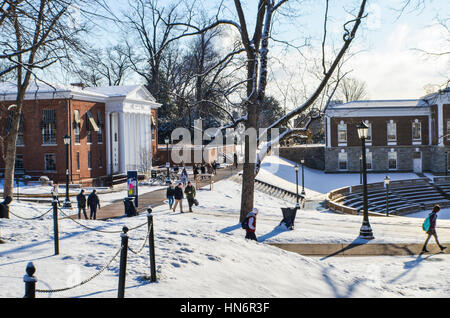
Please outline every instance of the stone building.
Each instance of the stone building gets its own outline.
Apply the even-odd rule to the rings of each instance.
[[[420,99],[410,100],[390,100],[356,101],[347,103],[335,102],[330,103],[325,113],[326,129],[325,172],[359,172],[361,165],[361,142],[358,137],[356,126],[364,121],[369,127],[369,137],[366,143],[367,170],[373,172],[430,172],[438,174],[443,174],[450,169],[450,87],[436,93],[428,95]]]
[[[46,176],[55,181],[64,182],[66,174],[66,153],[63,137],[68,134],[72,139],[69,148],[69,174],[71,183],[77,183],[85,185],[106,185],[113,175],[125,174],[127,170],[143,170],[142,164],[149,161],[157,151],[157,111],[160,106],[143,85],[103,87],[92,87],[86,88],[81,85],[48,85],[40,82],[31,84],[27,92],[22,110],[17,147],[16,170],[31,176]],[[0,83],[0,134],[4,135],[8,134],[12,112],[7,108],[15,103],[18,88],[12,83]],[[0,157],[0,173],[4,168],[4,163]]]

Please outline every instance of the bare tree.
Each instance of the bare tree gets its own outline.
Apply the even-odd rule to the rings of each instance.
[[[258,112],[264,100],[268,75],[268,56],[271,36],[274,26],[274,15],[289,1],[285,0],[274,1],[270,0],[262,0],[258,1],[255,20],[253,21],[254,31],[250,33],[248,22],[249,18],[245,13],[240,0],[234,0],[234,5],[238,21],[227,19],[221,19],[218,12],[216,19],[208,27],[200,28],[189,23],[179,23],[171,25],[185,26],[192,30],[192,34],[183,34],[183,36],[203,33],[222,25],[230,26],[236,30],[240,36],[240,40],[246,57],[246,77],[242,82],[246,88],[246,98],[241,102],[246,111],[245,115],[221,129],[236,127],[239,123],[244,122],[246,130],[257,130]],[[323,77],[314,93],[301,105],[281,118],[273,122],[257,139],[257,145],[262,145],[271,128],[280,128],[300,113],[305,113],[320,95],[354,39],[365,13],[366,0],[362,0],[357,14],[354,19],[347,21],[344,25],[343,45],[331,63],[329,69],[323,62]],[[244,163],[241,204],[241,221],[253,207],[254,201],[254,180],[262,160],[272,147],[283,139],[296,131],[287,128],[275,141],[265,143],[258,152],[251,143],[250,138],[246,135],[245,146],[245,159]],[[296,130],[305,130],[316,114],[314,113],[305,116],[305,126]],[[353,26],[348,29],[349,24]]]
[[[346,77],[341,80],[338,89],[338,98],[343,98],[345,102],[355,101],[367,98],[367,86],[365,82],[350,77]]]
[[[26,92],[32,78],[39,79],[38,73],[57,63],[61,63],[70,59],[71,52],[83,50],[79,36],[86,31],[86,24],[79,21],[71,14],[71,10],[86,10],[93,2],[82,0],[36,0],[32,1],[8,1],[8,11],[0,27],[0,46],[4,49],[0,54],[0,59],[8,61],[10,68],[8,72],[14,71],[14,76],[17,82],[17,93],[9,133],[6,139],[5,160],[5,167],[4,196],[12,196],[13,190],[14,167],[16,155],[16,143],[19,127],[19,121],[22,111]]]

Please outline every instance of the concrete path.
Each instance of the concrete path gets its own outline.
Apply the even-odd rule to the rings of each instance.
[[[288,244],[272,243],[271,245],[288,251],[297,253],[306,256],[323,256],[324,259],[332,257],[353,256],[401,256],[420,255],[424,244],[389,243],[385,244],[315,244],[300,244],[292,243]],[[430,254],[434,254],[442,252],[436,244],[429,244],[427,248],[430,252]],[[442,253],[446,254],[450,254],[450,243],[442,244],[448,248]]]
[[[140,206],[136,209],[138,213],[146,212],[149,206],[154,207],[159,206],[165,204],[164,202],[166,199],[166,188],[162,189],[140,195],[138,201],[139,205]],[[125,215],[124,204],[122,200],[103,207],[97,211],[97,220],[104,220],[113,218],[122,217]],[[224,179],[232,176],[236,174],[242,170],[242,165],[239,165],[238,169],[231,167],[221,169],[217,169],[217,173],[214,177],[214,183]],[[209,191],[209,183],[203,183],[200,187],[206,187]],[[71,216],[72,219],[76,219],[78,216],[76,214]],[[187,203],[183,202],[185,207],[187,207]],[[76,209],[76,202],[74,205],[74,209]],[[89,216],[89,209],[87,213]],[[214,190],[214,184],[213,187]]]

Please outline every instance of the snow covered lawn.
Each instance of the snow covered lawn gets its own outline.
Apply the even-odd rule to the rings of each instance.
[[[422,259],[404,257],[350,258],[308,258],[264,244],[270,242],[353,242],[358,234],[362,217],[335,214],[322,210],[311,210],[298,212],[295,231],[286,231],[278,226],[281,219],[281,207],[287,206],[287,202],[256,192],[255,202],[261,213],[257,222],[257,235],[262,243],[244,241],[244,232],[238,223],[241,185],[226,180],[216,183],[214,191],[202,190],[198,192],[199,207],[194,207],[195,213],[182,214],[169,212],[166,206],[154,208],[156,254],[158,282],[151,284],[141,278],[149,273],[148,247],[139,256],[129,252],[126,297],[350,297],[449,296],[450,277],[441,273],[450,263],[450,257],[446,255],[426,256]],[[0,286],[0,297],[22,297],[24,289],[23,278],[27,262],[33,261],[37,269],[38,289],[60,288],[72,285],[94,274],[106,264],[120,247],[120,235],[86,230],[69,219],[60,220],[60,256],[53,256],[53,231],[51,215],[47,215],[42,221],[0,220],[1,235],[8,243],[0,245]],[[420,228],[421,218],[371,218],[377,242],[423,242],[424,236]],[[117,297],[118,260],[115,260],[103,274],[87,284],[67,292],[52,294],[38,294],[38,297]],[[85,225],[105,230],[120,230],[122,226],[134,227],[147,221],[145,216],[104,221],[80,221]],[[43,213],[50,207],[36,204],[13,203],[11,209],[17,214],[29,217]],[[141,246],[146,235],[146,226],[129,232],[131,246],[135,251]],[[450,220],[438,220],[438,232],[443,242],[450,242]],[[378,269],[383,274],[375,276]]]

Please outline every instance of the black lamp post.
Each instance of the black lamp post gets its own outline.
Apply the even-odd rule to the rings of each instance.
[[[302,169],[302,190],[301,194],[304,196],[305,195],[304,180],[304,166],[305,160],[303,159],[301,159]]]
[[[166,155],[167,153],[166,160],[166,166],[167,170],[166,183],[168,186],[170,183],[170,174],[169,170],[170,166],[169,155],[169,146],[170,140],[167,136],[167,138],[165,138],[166,150]]]
[[[368,205],[367,182],[367,176],[366,151],[365,142],[368,136],[369,128],[363,121],[361,124],[357,125],[357,129],[358,135],[362,143],[362,153],[363,189],[363,202],[364,216],[362,226],[360,230],[360,237],[369,240],[374,239],[372,229],[370,225],[368,211]]]
[[[296,177],[296,209],[300,209],[299,199],[298,184],[298,173],[299,169],[298,164],[295,165]]]
[[[64,137],[64,142],[66,149],[66,193],[65,200],[63,206],[65,208],[72,208],[69,195],[69,146],[71,142],[71,137],[67,135],[65,136]]]
[[[386,216],[389,216],[389,187],[390,179],[387,175],[384,180],[385,185],[386,189]]]

